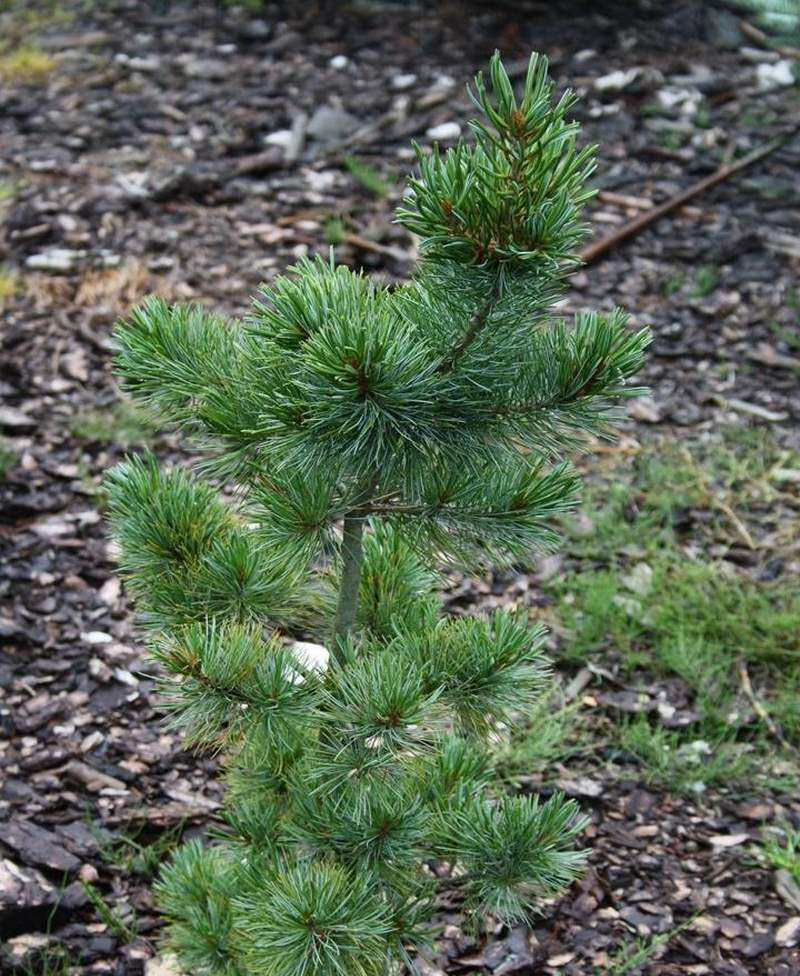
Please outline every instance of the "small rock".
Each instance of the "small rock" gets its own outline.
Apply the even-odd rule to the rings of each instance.
[[[793,60],[783,59],[773,63],[763,63],[756,66],[756,79],[758,87],[762,90],[769,90],[794,85],[795,79]]]
[[[260,40],[268,38],[271,33],[271,27],[264,19],[247,17],[241,22],[236,24],[234,28],[239,35],[249,40]]]
[[[710,844],[715,847],[725,848],[740,845],[750,840],[749,834],[745,833],[739,833],[727,835],[713,835],[708,838]]]
[[[210,59],[194,58],[187,61],[183,67],[184,72],[188,77],[203,78],[210,80],[220,80],[226,78],[229,73],[229,65],[224,61],[216,59]]]
[[[771,932],[763,932],[755,935],[750,938],[741,949],[742,953],[749,958],[754,958],[771,949],[774,944],[774,938]]]
[[[128,669],[118,668],[114,670],[114,676],[118,681],[131,687],[138,687],[140,681]]]
[[[61,519],[54,517],[55,518],[43,519],[30,526],[31,531],[40,538],[47,539],[57,538],[62,536],[69,535],[73,530],[73,526],[69,523]]]
[[[647,423],[659,423],[662,418],[661,410],[658,404],[650,397],[645,396],[636,398],[630,401],[627,406],[627,412],[630,417],[636,420]]]
[[[108,606],[113,606],[119,598],[121,590],[121,585],[120,580],[116,577],[111,577],[98,589],[98,596],[99,600]]]
[[[558,554],[550,554],[540,557],[536,566],[536,578],[541,582],[545,582],[555,577],[562,571],[564,564],[564,557]]]
[[[563,952],[549,957],[546,961],[546,966],[553,968],[560,968],[566,965],[574,959],[577,953],[573,952]]]
[[[89,884],[96,882],[99,878],[99,874],[96,868],[91,863],[84,863],[81,867],[78,873],[79,880]]]
[[[270,145],[275,145],[285,149],[292,144],[293,138],[293,132],[289,129],[282,129],[271,133],[264,137],[264,143]]]
[[[455,78],[446,74],[439,74],[434,80],[432,88],[433,90],[446,91],[450,91],[457,86],[457,82]]]
[[[48,251],[32,255],[27,258],[25,263],[27,267],[36,270],[66,272],[74,269],[87,259],[89,253],[84,250],[72,250],[60,248],[53,248]]]
[[[0,929],[5,939],[30,932],[34,929],[44,929],[52,924],[56,912],[62,914],[73,911],[86,901],[85,894],[77,885],[71,885],[60,891],[34,868],[23,868],[9,859],[0,859]]]
[[[343,70],[349,63],[349,59],[343,55],[336,55],[329,60],[329,66],[336,70]]]
[[[781,353],[768,343],[762,342],[757,344],[753,350],[748,353],[748,358],[754,361],[763,363],[764,365],[789,369],[791,370],[800,369],[800,358],[788,356]]]
[[[427,960],[423,956],[418,956],[414,961],[414,970],[418,976],[445,976],[444,971]]]
[[[556,782],[557,787],[569,796],[593,798],[599,797],[603,792],[603,787],[601,783],[586,776],[582,776],[575,779],[561,779]]]
[[[594,81],[595,90],[607,92],[613,92],[620,91],[627,87],[638,78],[642,71],[641,67],[632,67],[624,70],[620,69],[598,77]]]
[[[461,133],[461,126],[456,122],[452,121],[450,122],[445,122],[430,128],[426,131],[426,136],[433,140],[454,140],[460,137]]]
[[[70,378],[82,383],[85,383],[89,379],[88,364],[86,353],[82,348],[78,347],[73,351],[63,356],[61,360],[61,365],[64,373]]]
[[[101,772],[78,760],[71,760],[63,770],[68,778],[83,785],[91,792],[99,792],[106,789],[122,792],[127,792],[126,785],[120,780]]]
[[[429,90],[427,91],[416,100],[415,105],[416,109],[422,111],[433,107],[444,102],[449,98],[452,91],[456,84],[455,79],[446,75],[439,75]]]
[[[183,976],[182,972],[178,966],[177,960],[175,956],[171,954],[165,954],[165,955],[153,957],[145,962],[145,976]]]
[[[8,939],[7,946],[11,957],[15,962],[19,962],[23,960],[30,954],[43,951],[48,945],[50,941],[50,936],[38,933],[26,933],[16,937]]]
[[[106,684],[112,680],[113,673],[106,663],[97,657],[93,657],[89,660],[88,669],[91,676],[100,682]]]
[[[292,650],[299,663],[305,668],[309,670],[320,671],[326,671],[329,665],[330,653],[326,647],[315,643],[298,641],[292,644]]]
[[[113,639],[112,635],[101,631],[89,631],[81,634],[81,639],[85,642],[91,645],[100,645],[112,643]]]
[[[774,879],[775,890],[785,903],[800,911],[800,887],[787,869],[782,868],[775,872]]]
[[[785,947],[792,947],[800,942],[800,916],[792,916],[778,928],[775,934],[775,943],[780,946]]]
[[[753,63],[762,63],[766,62],[773,63],[780,59],[780,55],[778,51],[756,48],[747,46],[743,46],[739,49],[739,53],[744,59]]]
[[[665,87],[656,92],[656,100],[665,110],[679,109],[682,114],[689,115],[695,115],[703,98],[701,92],[695,88]]]
[[[0,405],[0,426],[20,433],[32,431],[36,428],[36,422],[30,417],[22,411],[13,407]]]
[[[333,145],[344,141],[359,125],[359,120],[353,115],[343,109],[329,106],[320,106],[312,115],[308,122],[307,131],[308,137],[324,144]]]
[[[160,59],[154,55],[142,57],[129,57],[125,62],[130,69],[146,73],[154,73],[161,70],[162,63]],[[115,60],[120,60],[119,54]]]
[[[77,269],[87,264],[105,267],[117,267],[121,260],[120,256],[107,251],[102,251],[94,253],[84,250],[74,250],[62,248],[52,248],[45,251],[31,255],[26,259],[25,264],[28,269],[59,273],[66,273]]]
[[[620,580],[626,588],[639,595],[644,595],[649,592],[652,587],[653,571],[650,565],[644,562],[640,562],[633,567],[630,573],[621,576]]]
[[[595,532],[595,523],[585,512],[577,512],[569,521],[568,526],[568,530],[571,535],[577,537],[589,537]]]
[[[63,843],[57,835],[25,819],[17,819],[4,824],[0,830],[0,834],[4,845],[14,851],[25,864],[49,869],[53,871],[70,873],[79,869],[80,863],[76,857],[64,849]]]
[[[406,90],[413,87],[417,81],[417,75],[412,73],[402,73],[393,76],[390,81],[391,87],[398,91]]]
[[[90,752],[103,742],[105,738],[102,732],[96,730],[88,734],[82,741],[80,747],[81,752],[84,754]]]

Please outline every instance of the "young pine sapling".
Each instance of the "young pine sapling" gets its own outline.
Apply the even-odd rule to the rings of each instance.
[[[225,826],[207,845],[194,840],[182,847],[163,871],[157,889],[179,959],[188,973],[224,976],[378,976],[429,938],[439,876],[427,867],[434,860],[449,864],[467,910],[512,922],[573,880],[585,857],[573,847],[584,823],[572,801],[507,795],[494,784],[488,735],[533,704],[543,684],[542,630],[512,611],[449,619],[436,596],[439,569],[510,564],[556,543],[548,521],[576,504],[577,476],[560,458],[586,434],[607,431],[618,401],[637,392],[625,382],[640,366],[647,334],[628,330],[622,312],[580,314],[570,326],[550,317],[585,231],[580,217],[593,150],[576,148],[577,126],[564,118],[575,97],[568,92],[555,103],[545,59],[533,55],[519,101],[498,55],[493,56],[488,87],[480,74],[471,93],[481,117],[470,124],[474,142],[419,157],[396,221],[420,236],[421,259],[410,282],[392,290],[325,260],[304,260],[261,292],[247,321],[227,322],[202,310],[149,299],[116,328],[119,370],[131,395],[197,437],[207,457],[201,476],[161,469],[147,455],[127,460],[108,476],[111,515],[124,571],[161,670],[163,702],[189,744],[221,750],[227,791]],[[237,504],[224,504],[213,485],[237,487]]]

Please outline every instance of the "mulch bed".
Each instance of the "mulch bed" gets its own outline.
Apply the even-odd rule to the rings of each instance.
[[[82,972],[139,974],[155,951],[159,924],[147,881],[107,861],[110,835],[126,831],[145,844],[181,823],[189,835],[202,830],[220,802],[211,761],[188,755],[162,727],[98,505],[98,481],[123,449],[77,438],[69,425],[83,409],[106,411],[119,399],[111,374],[109,332],[113,319],[149,290],[241,315],[256,287],[306,253],[327,253],[325,221],[342,218],[347,234],[336,257],[391,281],[403,278],[413,260],[414,242],[390,220],[402,185],[383,197],[368,193],[345,165],[348,156],[370,163],[390,182],[410,169],[409,141],[470,117],[462,85],[498,46],[516,70],[532,48],[548,53],[558,85],[578,88],[584,138],[601,146],[591,221],[599,236],[783,130],[800,112],[796,87],[767,87],[776,57],[743,38],[730,49],[711,43],[699,3],[624,3],[518,4],[358,4],[221,16],[213,3],[152,5],[134,0],[104,4],[41,37],[59,67],[44,85],[0,88],[0,177],[20,184],[0,223],[0,261],[24,274],[28,291],[0,308],[0,428],[21,459],[0,485],[0,730],[0,936],[10,939],[6,970],[45,934],[66,947]],[[591,872],[531,926],[474,938],[463,933],[457,904],[441,906],[445,933],[437,956],[419,962],[421,973],[609,973],[619,946],[685,926],[633,973],[790,976],[800,970],[800,889],[786,876],[769,872],[748,852],[764,824],[800,821],[797,798],[716,789],[691,802],[616,776],[591,787],[570,769],[572,790],[590,815]],[[622,305],[656,334],[645,377],[653,396],[632,408],[628,435],[654,428],[683,437],[734,425],[768,424],[787,446],[799,446],[798,313],[791,291],[800,258],[800,140],[794,139],[751,171],[719,186],[575,276],[563,310]],[[80,881],[92,884],[136,936],[131,940],[97,918]],[[179,459],[182,446],[170,434],[156,441],[159,454]],[[699,266],[711,267],[718,280],[707,295],[695,283]]]

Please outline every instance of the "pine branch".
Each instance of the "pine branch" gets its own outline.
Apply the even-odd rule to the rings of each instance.
[[[440,372],[447,373],[454,369],[481,329],[487,324],[502,288],[502,274],[498,271],[489,292],[471,318],[462,337],[444,360],[440,368]]]
[[[348,636],[355,622],[358,606],[363,556],[363,536],[365,524],[369,511],[368,502],[377,484],[377,476],[373,476],[360,494],[358,504],[344,516],[340,553],[342,568],[339,592],[333,630],[333,648],[335,656],[342,662],[340,642]]]
[[[360,508],[347,514],[344,518],[341,547],[342,573],[334,626],[334,647],[338,648],[339,640],[349,634],[355,620],[357,608],[363,550],[362,540],[366,515],[365,511]]]

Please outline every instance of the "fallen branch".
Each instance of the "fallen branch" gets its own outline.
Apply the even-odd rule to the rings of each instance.
[[[713,173],[676,194],[657,206],[638,215],[607,236],[586,246],[579,254],[584,264],[590,264],[629,238],[634,236],[654,222],[726,179],[763,159],[782,146],[800,131],[800,122],[783,134],[735,161],[722,166]]]
[[[793,746],[787,741],[766,709],[756,696],[752,687],[745,659],[740,659],[738,665],[741,687],[744,694],[748,699],[756,714],[764,723],[771,734],[787,749],[793,751]]]
[[[407,263],[414,260],[414,255],[395,247],[378,243],[351,232],[345,231],[342,235],[342,240],[359,249],[372,252],[384,256],[389,257],[399,263]]]
[[[795,58],[800,57],[800,48],[792,46],[778,45],[771,41],[767,34],[745,20],[740,20],[738,26],[742,33],[761,47],[767,50],[774,51],[786,57]]]

